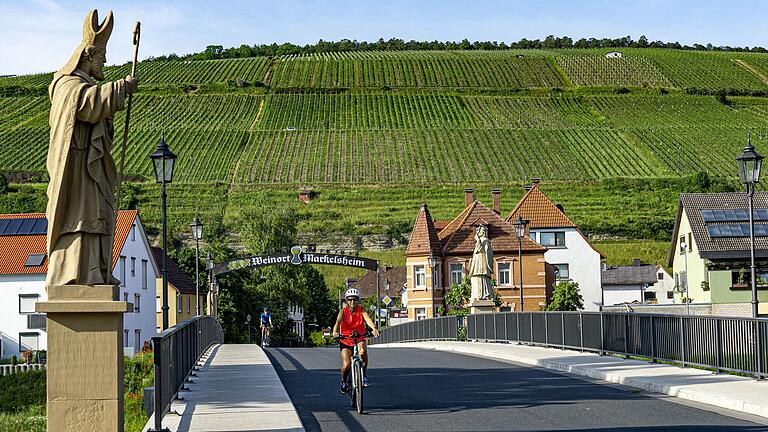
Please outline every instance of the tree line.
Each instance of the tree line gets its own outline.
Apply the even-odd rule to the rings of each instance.
[[[383,39],[373,42],[344,39],[337,41],[325,41],[321,39],[315,44],[298,45],[291,43],[242,45],[238,47],[225,48],[221,45],[208,45],[203,51],[184,55],[171,54],[163,56],[149,58],[148,61],[189,60],[205,60],[320,53],[382,51],[431,50],[491,50],[536,49],[599,48],[659,48],[702,51],[749,52],[768,52],[763,46],[746,47],[716,46],[710,43],[704,44],[696,43],[692,45],[682,44],[678,42],[650,41],[644,34],[635,40],[628,36],[613,39],[609,38],[581,38],[575,41],[567,36],[557,37],[549,34],[544,40],[523,38],[516,42],[480,41],[470,42],[467,38],[460,41],[405,41],[399,38]]]

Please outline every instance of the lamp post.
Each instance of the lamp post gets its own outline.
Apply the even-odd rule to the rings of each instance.
[[[386,278],[384,282],[385,292],[385,296],[386,296],[390,298],[390,303],[387,303],[386,308],[385,324],[388,328],[389,326],[389,306],[391,302],[391,297],[389,297],[389,296],[390,282],[388,278]]]
[[[437,283],[436,278],[436,274],[435,269],[437,265],[437,258],[431,252],[428,258],[428,265],[430,266],[431,272],[432,287],[431,291],[433,315],[433,319],[436,315],[435,300],[435,291]]]
[[[247,322],[248,338],[248,342],[250,345],[251,341],[251,333],[250,328],[251,316],[249,313],[247,316]]]
[[[518,255],[519,265],[520,301],[520,312],[523,312],[524,308],[523,283],[522,250],[522,240],[526,233],[526,227],[530,221],[522,218],[519,214],[513,224],[516,230],[518,241]]]
[[[162,312],[163,330],[167,329],[169,325],[168,307],[168,282],[167,259],[167,229],[166,206],[166,184],[172,183],[175,161],[177,157],[170,149],[164,139],[164,132],[155,152],[150,155],[153,165],[156,182],[161,184],[161,201],[163,253],[162,258]]]
[[[196,246],[195,275],[196,275],[195,281],[196,289],[196,315],[200,316],[200,305],[199,298],[200,300],[199,289],[199,241],[202,237],[203,225],[200,221],[196,215],[190,225],[193,239],[194,238]]]
[[[685,278],[684,282],[686,310],[686,315],[690,315],[690,301],[688,287],[688,282],[689,278],[688,273],[688,264],[687,257],[688,245],[686,241],[681,241],[680,246],[683,250],[684,254],[685,266]]]
[[[209,303],[207,313],[211,316],[211,307],[212,301],[211,297],[212,293],[213,273],[214,263],[210,251],[208,251],[206,258],[206,268],[208,272],[209,282],[209,289],[208,293]]]
[[[747,133],[747,144],[744,148],[742,154],[736,159],[739,164],[740,181],[746,186],[748,197],[749,216],[750,238],[751,277],[752,305],[752,314],[755,319],[758,315],[758,306],[756,272],[755,257],[754,234],[753,201],[753,197],[756,185],[759,181],[760,174],[763,157],[757,153],[751,143],[749,132]]]

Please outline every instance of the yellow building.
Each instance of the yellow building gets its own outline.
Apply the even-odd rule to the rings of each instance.
[[[168,313],[169,327],[175,326],[176,324],[192,318],[196,315],[196,305],[195,298],[196,288],[194,279],[185,273],[169,256],[167,260],[168,274],[168,303],[169,309]],[[163,283],[161,273],[156,281],[157,317],[157,326],[158,332],[162,331],[162,291]],[[203,273],[200,279],[199,300],[201,315],[206,314],[206,302],[207,288]],[[158,268],[162,270],[162,249],[153,247],[152,252]]]

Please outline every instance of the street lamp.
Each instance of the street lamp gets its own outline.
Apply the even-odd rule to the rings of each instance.
[[[208,315],[211,315],[211,309],[212,301],[211,294],[212,296],[213,272],[214,264],[212,256],[209,250],[206,257],[206,269],[208,270],[209,282],[209,289],[208,293],[209,303],[207,311]]]
[[[686,315],[690,315],[690,301],[688,287],[689,283],[687,254],[688,249],[688,245],[686,241],[681,241],[680,246],[683,249],[685,262],[685,278],[683,282],[684,283],[685,293]]]
[[[385,290],[385,296],[386,296],[390,298],[390,302],[385,306],[386,308],[386,315],[385,319],[386,319],[385,325],[389,328],[389,304],[390,306],[392,300],[389,296],[390,282],[388,278],[385,278],[384,284]]]
[[[523,219],[519,214],[513,224],[515,228],[518,240],[518,255],[519,265],[520,301],[520,312],[523,312],[524,308],[523,307],[524,302],[523,291],[523,278],[522,255],[522,240],[526,233],[526,227],[530,221],[530,220]]]
[[[168,303],[168,281],[167,258],[167,230],[166,207],[166,184],[172,183],[175,161],[177,157],[169,148],[164,139],[164,132],[157,146],[157,150],[149,156],[152,161],[157,184],[158,182],[161,186],[162,237],[163,241],[162,269],[163,284],[162,287],[162,310],[163,330],[168,328],[169,321],[168,312],[169,308]]]
[[[248,338],[248,342],[250,345],[251,341],[251,333],[250,328],[251,316],[249,313],[247,316],[247,320]]]
[[[194,238],[196,246],[195,275],[196,275],[195,283],[196,287],[196,315],[200,316],[200,305],[199,301],[200,297],[199,292],[199,241],[202,237],[203,225],[200,221],[196,215],[190,225],[193,239]]]
[[[753,197],[756,185],[759,181],[760,174],[763,157],[757,153],[751,143],[749,132],[747,133],[747,145],[743,150],[742,154],[736,159],[739,164],[740,181],[746,186],[748,197],[750,234],[751,279],[752,301],[752,314],[755,319],[758,315],[758,305],[756,275],[755,257],[754,234],[753,201]]]
[[[432,297],[433,319],[436,315],[435,300],[436,279],[436,274],[435,269],[437,265],[437,258],[431,252],[428,258],[428,264],[431,270],[432,290]]]

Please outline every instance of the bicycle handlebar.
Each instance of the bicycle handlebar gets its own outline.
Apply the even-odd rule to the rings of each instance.
[[[350,339],[367,338],[374,337],[372,333],[370,331],[366,331],[362,336],[356,331],[351,334],[351,335],[347,336],[341,335],[335,338],[335,339],[339,340],[346,339]]]

